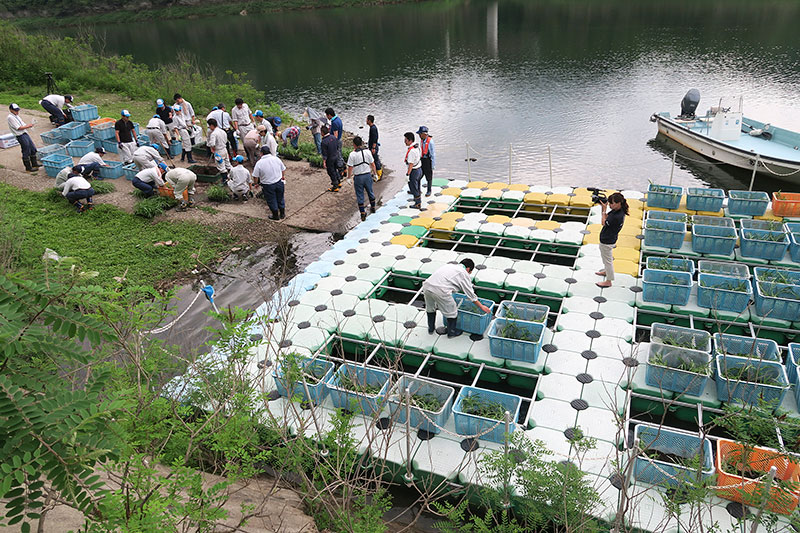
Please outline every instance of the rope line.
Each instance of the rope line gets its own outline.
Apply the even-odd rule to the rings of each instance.
[[[769,168],[767,164],[765,162],[761,161],[762,166],[769,172],[774,175],[776,176],[783,177],[791,176],[800,172],[800,168],[792,172],[788,173],[780,173],[776,172]]]
[[[202,291],[198,291],[195,295],[193,299],[184,311],[179,315],[171,322],[164,326],[151,330],[145,332],[143,333],[150,334],[159,334],[164,332],[172,328],[191,308],[198,299]]]

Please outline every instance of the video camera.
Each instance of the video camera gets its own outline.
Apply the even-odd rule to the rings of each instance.
[[[605,192],[597,188],[587,187],[587,191],[588,190],[592,192],[592,201],[594,205],[599,203],[606,204],[608,200]]]

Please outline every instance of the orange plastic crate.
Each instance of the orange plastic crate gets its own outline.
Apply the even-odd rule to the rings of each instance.
[[[789,459],[786,454],[772,448],[756,447],[746,450],[741,443],[719,438],[717,442],[716,464],[718,488],[717,493],[720,497],[748,505],[759,505],[764,495],[765,481],[756,481],[739,475],[726,472],[724,468],[729,461],[739,464],[746,462],[744,469],[767,474],[772,466],[777,467],[776,480],[771,487],[766,506],[770,511],[781,514],[790,514],[797,507],[800,500],[800,492],[783,488],[777,485],[777,480],[800,483],[800,466]]]
[[[781,217],[789,216],[792,217],[800,216],[800,193],[791,193],[779,192],[772,194],[772,210],[774,215]]]
[[[97,126],[108,122],[115,123],[115,119],[106,117],[104,118],[102,117],[88,122],[93,131],[94,130],[96,125]]]

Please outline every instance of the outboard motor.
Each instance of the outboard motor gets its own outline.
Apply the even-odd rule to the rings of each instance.
[[[700,98],[700,92],[696,89],[690,89],[684,97],[681,103],[681,114],[676,118],[687,119],[695,119],[695,112],[699,104]]]

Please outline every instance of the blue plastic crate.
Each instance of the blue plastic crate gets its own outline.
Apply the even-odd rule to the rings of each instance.
[[[686,230],[686,223],[664,220],[647,219],[644,225],[644,242],[646,246],[673,249],[679,249],[683,243]]]
[[[137,137],[140,135],[140,127],[139,123],[135,123],[134,121],[134,130]]]
[[[653,256],[649,256],[646,261],[646,268],[652,270],[657,270],[683,272],[687,272],[690,274],[694,274],[695,269],[694,262],[689,259]]]
[[[463,404],[465,399],[474,397],[489,402],[501,404],[510,415],[509,433],[513,433],[516,428],[516,422],[521,404],[521,398],[515,395],[473,387],[466,386],[461,388],[453,406],[454,419],[456,432],[460,435],[471,437],[481,434],[478,439],[499,443],[505,442],[506,430],[505,419],[497,420],[464,412]]]
[[[789,285],[755,281],[755,286],[754,295],[756,314],[761,317],[792,321],[796,321],[800,315],[800,287]]]
[[[91,104],[84,104],[82,105],[76,106],[71,109],[72,118],[76,121],[82,121],[87,122],[99,118],[98,110],[97,107]]]
[[[729,214],[733,215],[756,216],[763,216],[766,211],[770,200],[769,196],[766,192],[758,191],[753,191],[731,190],[728,194],[729,197],[727,206]]]
[[[715,333],[713,337],[715,348],[715,353],[760,359],[781,362],[779,345],[773,340],[749,337],[720,333]]]
[[[315,383],[309,382],[307,378],[305,387],[301,381],[290,381],[285,377],[284,368],[285,361],[281,360],[273,372],[273,376],[277,391],[282,397],[293,398],[300,398],[300,401],[309,401],[315,405],[320,404],[324,399],[328,389],[326,385],[334,371],[334,363],[320,358],[313,359],[305,356],[298,356],[297,365],[303,369],[304,373],[309,373],[320,380]],[[306,386],[309,391],[306,395]]]
[[[111,153],[118,153],[119,149],[118,144],[115,139],[111,140],[101,139],[100,143],[106,152]]]
[[[451,412],[455,391],[452,387],[403,374],[396,383],[390,392],[388,398],[392,419],[401,424],[405,424],[408,418],[410,427],[424,430],[430,433],[439,433],[449,417]],[[432,411],[418,407],[414,403],[412,398],[410,411],[406,401],[406,389],[409,389],[410,395],[431,395],[439,401],[442,406],[436,411]]]
[[[698,263],[698,271],[701,273],[705,273],[721,275],[746,279],[750,279],[750,271],[747,265],[731,262],[727,262],[708,260],[700,260]]]
[[[783,259],[789,246],[789,239],[785,233],[772,231],[753,229],[740,229],[740,252],[743,257],[750,257],[773,261],[777,261]],[[769,235],[782,235],[783,241],[774,241],[760,240]]]
[[[689,345],[687,349],[691,349],[707,353],[711,353],[711,336],[707,331],[678,326],[662,323],[654,323],[651,327],[651,343],[658,343],[664,345],[670,345],[670,342],[676,342],[682,345]]]
[[[390,387],[391,375],[385,371],[350,363],[345,363],[336,370],[327,383],[329,390],[330,397],[335,407],[350,410],[356,407],[362,412],[368,415],[379,412],[383,406],[386,394]],[[346,375],[360,384],[380,387],[379,393],[373,395],[351,391],[340,386],[340,378]]]
[[[123,163],[118,161],[105,161],[104,159],[104,163],[109,166],[107,167],[100,166],[99,177],[106,179],[117,179],[123,176]]]
[[[694,460],[699,456],[702,462],[701,479],[706,480],[711,480],[715,473],[711,443],[710,439],[701,439],[697,434],[661,426],[656,426],[640,422],[634,429],[634,439],[641,450],[651,450],[683,458],[688,461]],[[695,469],[682,465],[650,458],[645,454],[639,454],[635,457],[633,476],[638,481],[663,487],[676,487],[682,484],[684,480],[691,484],[697,481]]]
[[[546,323],[550,309],[548,306],[539,304],[508,301],[502,301],[499,305],[497,315],[498,318],[507,318],[515,320],[522,320],[530,322],[537,322]]]
[[[668,209],[676,209],[679,207],[683,191],[681,187],[677,186],[668,186],[653,184],[651,183],[648,188],[647,197],[647,206],[650,207]]]
[[[642,299],[646,302],[656,302],[674,305],[686,305],[690,296],[692,285],[692,274],[685,272],[645,269],[643,272],[643,288]]]
[[[728,311],[741,314],[747,307],[752,297],[752,288],[749,280],[712,274],[700,273],[698,277],[697,304],[701,307],[722,311]]]
[[[760,281],[764,281],[772,283],[784,284],[800,286],[800,271],[791,270],[771,267],[754,267],[755,280]]]
[[[786,223],[785,228],[790,240],[790,245],[789,250],[792,261],[796,263],[800,263],[800,223]]]
[[[686,223],[688,221],[688,217],[686,213],[673,211],[662,211],[650,210],[646,212],[646,219],[653,220],[666,220],[676,222],[682,222]]]
[[[725,197],[723,189],[711,188],[687,188],[687,194],[686,207],[688,210],[708,212],[717,212],[722,210]]]
[[[63,125],[58,128],[61,133],[62,138],[73,140],[78,139],[89,133],[90,131],[88,122],[73,121]]]
[[[521,320],[510,320],[502,318],[498,318],[493,321],[488,333],[490,353],[494,357],[536,363],[543,341],[544,324],[536,322],[529,322]],[[527,333],[531,340],[521,340],[508,338],[501,336],[501,331],[510,324]]]
[[[729,256],[733,254],[736,245],[737,237],[737,233],[735,227],[699,225],[695,224],[692,227],[692,250],[697,253],[714,255]]]
[[[753,229],[783,233],[785,233],[785,227],[783,222],[775,220],[742,219],[739,222],[741,228],[746,229]]]
[[[479,298],[479,301],[490,309],[490,313],[484,313],[478,309],[470,310],[475,307],[470,300],[464,295],[459,293],[452,293],[458,308],[458,313],[456,327],[465,332],[478,335],[483,335],[488,327],[493,317],[493,313],[495,302],[487,299]]]
[[[798,362],[800,362],[800,343],[789,343],[787,352],[785,364],[788,378],[790,382],[795,385],[796,392],[800,387],[798,384]]]
[[[95,149],[94,141],[90,139],[79,139],[69,142],[66,146],[66,150],[69,155],[73,157],[81,157]]]
[[[65,139],[64,139],[61,131],[57,128],[46,132],[41,133],[40,136],[42,140],[45,145],[64,144]]]
[[[116,144],[115,122],[105,122],[96,125],[92,129],[92,133],[96,139],[109,140],[113,139]]]
[[[130,181],[138,174],[139,170],[135,163],[131,163],[123,166],[123,172],[127,180]]]
[[[712,359],[711,353],[652,342],[648,356],[648,363],[645,374],[645,381],[649,386],[691,396],[700,396],[703,392],[711,374],[710,364]],[[698,368],[702,367],[706,369],[705,373],[694,372],[681,369],[680,366],[693,365]]]
[[[52,154],[43,158],[41,161],[45,169],[46,174],[50,177],[55,178],[62,169],[73,165],[73,161],[71,157],[66,155]]]
[[[149,146],[152,144],[149,138],[146,134],[139,134],[137,137],[140,146]]]
[[[181,155],[182,149],[182,142],[178,140],[171,140],[169,146],[170,156],[174,157]]]
[[[37,148],[37,155],[40,159],[52,154],[63,155],[68,155],[67,151],[65,146],[60,144],[51,144],[41,147]]]
[[[777,407],[781,404],[789,385],[785,369],[781,363],[770,361],[766,361],[719,354],[716,359],[716,374],[715,378],[719,400],[726,402],[736,401],[749,405],[759,405],[762,401]],[[775,385],[730,379],[723,374],[729,369],[738,369],[748,366],[759,376],[774,379],[779,384]]]

